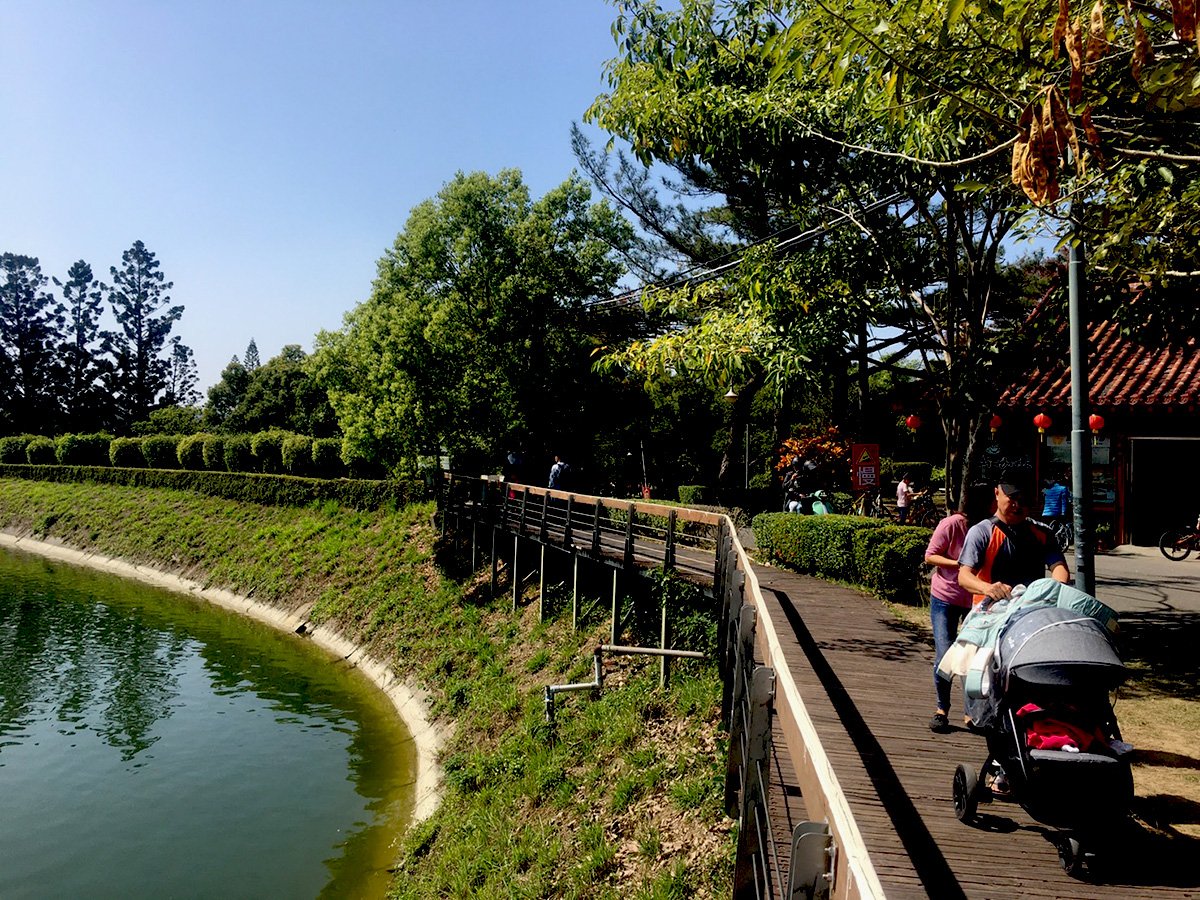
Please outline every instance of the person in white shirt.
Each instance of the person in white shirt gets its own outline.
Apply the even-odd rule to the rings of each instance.
[[[905,524],[908,516],[911,495],[913,494],[909,473],[905,472],[898,483],[896,492],[898,520],[901,525]]]

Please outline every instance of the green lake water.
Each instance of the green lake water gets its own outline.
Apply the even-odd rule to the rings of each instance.
[[[389,702],[364,676],[303,640],[203,602],[69,565],[0,549],[0,898],[379,897],[387,890],[394,843],[410,819],[416,750]]]

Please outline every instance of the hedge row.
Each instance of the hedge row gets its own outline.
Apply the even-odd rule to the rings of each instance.
[[[283,475],[207,472],[165,469],[126,468],[103,466],[26,465],[0,464],[0,478],[7,478],[70,483],[88,482],[192,491],[211,496],[278,506],[306,506],[314,503],[330,501],[358,510],[369,510],[392,505],[398,507],[427,498],[428,492],[423,483],[408,481],[376,481],[345,479],[330,480]]]
[[[0,464],[102,466],[222,472],[250,472],[336,478],[347,474],[341,458],[341,441],[337,439],[316,439],[280,431],[268,431],[255,434],[216,435],[212,434],[160,435],[115,438],[107,433],[62,435],[55,439],[27,434],[0,438]]]
[[[814,516],[780,513],[764,513],[754,518],[753,527],[757,546],[770,557],[802,572],[860,584],[885,600],[913,604],[924,602],[928,571],[923,559],[932,531],[924,527],[892,525],[878,519],[841,515]]]

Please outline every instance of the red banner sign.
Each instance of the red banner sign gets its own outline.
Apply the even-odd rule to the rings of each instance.
[[[852,486],[854,490],[859,491],[880,487],[880,449],[878,444],[851,444],[851,468]]]

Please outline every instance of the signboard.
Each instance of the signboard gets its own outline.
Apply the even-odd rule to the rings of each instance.
[[[855,491],[871,489],[876,489],[880,487],[880,449],[878,444],[851,444],[851,472],[852,486]]]

